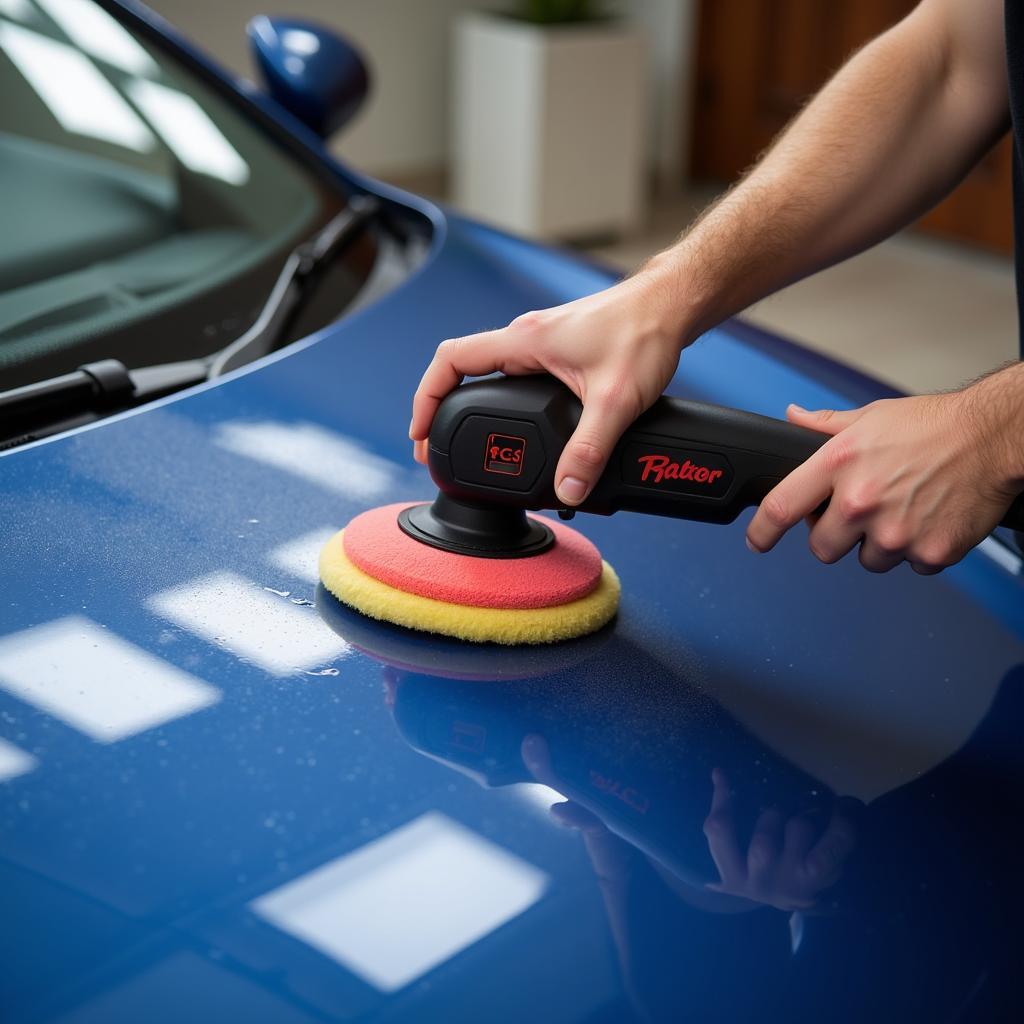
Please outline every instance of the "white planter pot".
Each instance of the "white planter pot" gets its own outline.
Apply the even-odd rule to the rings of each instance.
[[[647,108],[646,44],[642,32],[619,21],[545,28],[498,16],[473,12],[461,15],[456,23],[453,111],[453,197],[457,205],[474,216],[520,233],[565,238],[628,231],[639,225],[645,188]]]

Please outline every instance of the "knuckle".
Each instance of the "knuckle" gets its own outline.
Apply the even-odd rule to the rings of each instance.
[[[928,570],[936,571],[950,564],[956,560],[953,543],[950,539],[943,537],[926,539],[915,546],[912,561]]]
[[[590,468],[595,468],[603,464],[605,456],[602,447],[594,440],[590,438],[579,438],[574,440],[571,449],[571,457],[584,466]]]
[[[703,833],[709,838],[720,838],[724,836],[728,829],[728,823],[724,815],[717,811],[706,818],[703,825]]]
[[[448,338],[441,342],[437,349],[437,354],[443,357],[450,357],[459,350],[463,341],[463,338]]]
[[[824,444],[822,450],[826,471],[830,473],[835,473],[849,465],[853,460],[855,454],[854,447],[849,439],[840,434]]]
[[[782,528],[788,525],[788,509],[784,500],[772,490],[764,499],[761,504],[761,510],[768,522],[775,527]]]
[[[872,544],[883,554],[889,556],[896,556],[902,554],[908,543],[909,539],[905,531],[899,526],[880,527],[872,536]]]
[[[865,518],[874,512],[878,508],[877,496],[872,487],[862,485],[840,496],[837,502],[837,510],[842,519],[848,522],[856,522]]]
[[[545,322],[545,317],[543,311],[532,310],[523,313],[518,316],[512,321],[510,325],[520,331],[525,332],[534,332],[543,327]]]

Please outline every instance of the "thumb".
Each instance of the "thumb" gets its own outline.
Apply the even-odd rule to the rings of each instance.
[[[787,421],[814,430],[834,435],[847,428],[863,415],[864,407],[850,410],[836,410],[828,409],[809,411],[795,404],[790,404],[786,411]]]
[[[587,497],[603,471],[615,445],[633,418],[624,407],[592,400],[585,405],[577,427],[564,449],[555,472],[555,489],[559,499],[568,506],[578,505]]]

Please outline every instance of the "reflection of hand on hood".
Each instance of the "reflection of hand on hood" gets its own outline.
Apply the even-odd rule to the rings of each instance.
[[[703,827],[709,850],[719,872],[719,882],[707,884],[708,890],[737,897],[785,911],[809,911],[818,906],[821,895],[838,882],[855,844],[856,837],[855,814],[861,805],[853,799],[835,799],[824,829],[815,820],[818,815],[800,813],[786,817],[776,806],[761,810],[748,843],[741,842],[734,810],[736,795],[724,773],[717,767],[712,773],[713,792],[710,809]]]
[[[739,912],[763,905],[789,912],[815,908],[821,894],[837,883],[854,845],[857,801],[835,799],[825,826],[821,826],[822,813],[799,813],[786,816],[776,807],[765,808],[758,817],[748,844],[741,843],[741,830],[737,820],[736,797],[723,772],[716,768],[712,773],[713,788],[710,811],[703,825],[708,848],[720,879],[697,888],[648,850],[642,853],[667,886],[690,905],[700,909],[722,913]],[[637,853],[642,852],[616,835],[604,824],[601,805],[572,800],[552,806],[551,813],[557,822],[580,832],[607,898],[620,899]],[[566,787],[552,767],[549,746],[542,736],[531,733],[522,742],[522,760],[536,781],[560,793]]]

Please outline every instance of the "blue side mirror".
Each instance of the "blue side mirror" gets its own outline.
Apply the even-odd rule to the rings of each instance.
[[[324,139],[348,122],[361,106],[369,90],[369,76],[365,63],[357,49],[340,35],[308,21],[260,15],[248,22],[247,31],[256,61],[270,96]]]

